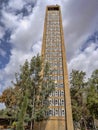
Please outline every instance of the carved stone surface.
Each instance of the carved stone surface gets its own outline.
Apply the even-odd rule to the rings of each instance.
[[[60,6],[56,5],[54,6],[47,6],[46,11],[45,21],[44,26],[43,40],[42,51],[42,55],[44,62],[49,62],[51,70],[53,70],[53,72],[51,76],[50,74],[51,79],[53,79],[55,83],[55,92],[51,93],[49,99],[50,107],[49,105],[49,110],[46,114],[50,117],[49,118],[47,121],[43,121],[40,125],[40,130],[73,130],[72,112],[71,107],[70,93],[69,89],[68,76],[66,59],[64,41],[64,37],[62,23],[61,13]]]

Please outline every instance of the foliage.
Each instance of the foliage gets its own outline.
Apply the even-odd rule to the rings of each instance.
[[[4,91],[0,97],[0,102],[4,102],[6,106],[6,109],[0,112],[2,116],[6,115],[18,119],[17,128],[19,130],[23,130],[24,121],[25,122],[29,122],[30,124],[30,130],[32,130],[35,121],[41,121],[49,117],[46,117],[45,113],[48,109],[49,104],[48,99],[49,95],[54,89],[54,82],[51,80],[49,75],[53,72],[49,69],[49,63],[43,64],[42,60],[38,54],[37,57],[33,57],[29,63],[26,59],[26,61],[20,69],[20,72],[15,74],[16,82],[17,83],[13,83],[15,87],[10,87],[5,90]],[[70,86],[72,102],[72,106],[73,118],[75,125],[84,129],[90,128],[94,129],[94,125],[93,122],[94,118],[98,119],[98,70],[94,71],[89,79],[85,79],[86,75],[86,73],[82,71],[76,70],[72,70],[72,72],[70,75]]]
[[[89,84],[87,96],[87,101],[88,109],[90,110],[90,114],[94,117],[98,119],[98,70],[95,70],[92,74],[90,80],[89,78],[88,86]]]
[[[13,88],[9,87],[10,88],[5,89],[2,94],[2,97],[0,98],[0,102],[4,102],[6,106],[6,107],[10,107],[14,104],[15,104],[16,101],[15,96],[15,92]]]
[[[43,64],[41,57],[38,54],[36,57],[32,57],[31,61],[29,62],[26,60],[24,64],[20,68],[20,72],[15,74],[16,82],[14,83],[13,81],[13,83],[15,87],[13,88],[9,88],[4,91],[1,97],[1,101],[5,103],[6,107],[11,110],[11,116],[15,115],[14,116],[18,119],[17,128],[17,130],[23,130],[24,121],[31,122],[31,128],[29,129],[33,129],[34,121],[40,121],[46,118],[47,118],[45,114],[48,109],[49,104],[48,99],[49,95],[54,89],[54,83],[50,78],[50,76],[49,76],[51,72],[49,69],[49,63]],[[14,115],[12,112],[14,109]]]
[[[83,113],[82,107],[84,104],[83,93],[85,88],[86,82],[84,81],[85,77],[85,73],[81,71],[80,72],[76,70],[73,70],[71,74],[70,75],[70,82],[71,90],[72,104],[73,110],[72,108],[73,112],[73,119],[77,121],[79,121],[80,120]]]
[[[70,75],[70,81],[71,91],[72,105],[73,119],[75,124],[77,124],[82,128],[86,129],[90,127],[93,128],[94,126],[93,121],[94,117],[97,118],[98,118],[98,70],[96,70],[92,73],[91,77],[90,77],[87,82],[87,80],[85,80],[85,76],[86,76],[85,72],[76,70],[75,71],[74,69]]]

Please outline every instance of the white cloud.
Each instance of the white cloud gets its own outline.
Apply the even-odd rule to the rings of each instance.
[[[32,51],[34,55],[39,54],[37,53],[41,54],[41,50],[42,40],[38,41],[37,40],[37,44],[35,43],[32,47]]]
[[[71,72],[72,69],[81,70],[85,72],[86,72],[87,76],[87,77],[91,77],[90,76],[93,70],[94,71],[96,69],[98,69],[98,57],[97,59],[98,51],[98,47],[96,50],[97,45],[94,43],[93,43],[89,45],[83,52],[81,51],[76,54],[73,58],[73,60],[72,58],[68,64],[69,68],[69,72]]]
[[[98,10],[98,3],[97,5],[98,1],[96,0],[85,0],[87,1],[81,0],[70,0],[70,1],[66,3],[68,4],[64,3],[63,3],[62,7],[63,23],[65,26],[64,25],[64,30],[66,46],[67,56],[68,54],[67,58],[69,62],[70,58],[71,60],[80,46],[81,47],[83,43],[84,43],[87,38],[87,36],[91,34],[94,30],[95,32],[95,28],[98,29],[98,17],[95,16],[98,16],[97,14]]]
[[[2,19],[1,20],[4,25],[5,25],[5,29],[11,29],[11,30],[16,28],[17,27],[19,23],[17,21],[18,17],[15,15],[9,12],[7,12],[4,10],[2,10]]]
[[[3,70],[0,70],[0,80],[4,82],[4,86],[2,86],[2,90],[6,89],[5,88],[10,86],[11,84],[12,86],[11,81],[15,79],[15,73],[18,72],[19,72],[20,66],[21,65],[23,64],[26,59],[30,60],[33,54],[32,52],[25,53],[16,49],[13,49],[11,53],[12,53],[11,58],[10,56],[10,61],[9,62]]]
[[[18,9],[16,10],[22,9],[25,3],[25,1],[23,0],[10,0],[8,6],[9,8]]]
[[[14,73],[18,71],[19,69],[19,65],[24,63],[25,59],[29,59],[34,55],[41,51],[42,39],[44,23],[45,11],[46,5],[57,4],[61,5],[62,14],[63,18],[64,31],[65,43],[66,47],[69,70],[70,72],[72,68],[73,69],[81,69],[87,72],[88,76],[90,75],[93,70],[97,68],[98,64],[97,58],[98,50],[95,50],[95,44],[92,43],[88,48],[84,50],[84,52],[79,51],[79,49],[87,38],[89,34],[91,34],[94,30],[94,29],[98,27],[98,24],[94,24],[98,22],[97,12],[98,12],[97,4],[97,0],[85,0],[87,1],[79,0],[38,0],[36,1],[34,0],[33,3],[36,3],[33,9],[30,5],[26,8],[30,11],[33,11],[29,15],[24,17],[22,15],[22,11],[20,14],[16,15],[15,16],[15,12],[8,11],[4,8],[2,11],[2,21],[5,25],[5,29],[11,29],[12,33],[10,39],[11,44],[12,43],[13,47],[11,51],[10,61],[9,62],[3,70],[0,70],[0,81],[1,81],[5,82],[3,86],[0,83],[0,87],[1,87],[5,87],[3,89],[9,85],[10,85],[10,81],[14,79]],[[10,0],[8,5],[7,7],[8,9],[12,8],[14,10],[19,9],[19,10],[23,8],[23,7],[27,2],[31,2],[31,0],[27,1],[28,0],[20,0],[14,1],[16,0]],[[3,31],[1,31],[2,33],[3,35]]]
[[[32,6],[30,5],[26,6],[25,7],[30,14],[32,11]]]
[[[33,13],[30,15],[20,20],[17,28],[13,33],[11,36],[11,40],[10,40],[14,45],[14,46],[22,51],[25,51],[26,52],[30,50],[33,44],[37,41],[42,38],[42,34],[44,19],[43,21],[44,14],[43,10],[42,12],[40,12],[40,8],[41,7],[37,6],[33,9]]]

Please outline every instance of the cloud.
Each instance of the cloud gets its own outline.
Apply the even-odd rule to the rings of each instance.
[[[97,44],[93,43],[91,43],[83,52],[81,51],[78,52],[68,64],[69,68],[69,72],[71,72],[72,69],[81,70],[85,72],[86,72],[87,76],[87,77],[91,77],[90,76],[93,70],[94,71],[96,69],[98,69],[98,57],[97,59],[98,52],[98,48]]]
[[[72,59],[76,52],[78,48],[80,48],[90,34],[94,31],[95,31],[95,28],[98,29],[98,24],[95,23],[98,23],[98,17],[95,16],[97,16],[98,8],[97,9],[98,5],[97,2],[98,2],[97,0],[91,1],[93,0],[85,0],[87,1],[81,0],[70,0],[67,4],[63,4],[62,9],[63,20],[64,28],[65,39],[67,55],[68,55],[67,57],[68,61]]]
[[[9,12],[7,12],[4,10],[2,10],[2,19],[1,20],[5,27],[5,29],[10,29],[10,30],[14,29],[18,26],[19,22],[17,21],[18,19],[19,18],[15,15]]]
[[[39,40],[42,36],[42,26],[43,28],[42,23],[42,17],[41,15],[43,15],[38,13],[40,12],[36,10],[40,10],[36,8],[34,11],[35,14],[31,15],[28,17],[26,17],[21,20],[20,21],[18,28],[15,30],[11,36],[11,38],[10,42],[14,44],[14,46],[22,51],[26,51],[25,52],[29,51],[34,43]],[[37,16],[38,18],[40,14],[41,17],[38,19],[36,19]]]
[[[61,7],[63,23],[64,31],[65,43],[67,55],[67,59],[70,73],[72,69],[81,69],[87,72],[88,76],[90,75],[93,70],[97,68],[98,64],[97,60],[97,56],[98,50],[94,48],[97,46],[93,43],[88,46],[82,52],[80,49],[89,35],[93,33],[94,30],[98,28],[98,18],[97,14],[98,10],[97,5],[97,0],[85,0],[87,1],[79,0],[28,0],[20,0],[14,1],[16,0],[10,0],[6,6],[2,7],[2,15],[1,20],[4,25],[5,28],[1,29],[0,35],[2,38],[4,34],[7,29],[11,30],[11,35],[9,38],[9,42],[10,42],[12,46],[10,60],[9,62],[4,69],[0,70],[0,87],[2,87],[2,91],[12,83],[10,81],[14,79],[14,73],[18,71],[19,71],[19,65],[23,64],[25,60],[26,59],[30,59],[34,55],[41,51],[42,41],[43,29],[44,25],[45,11],[47,5],[59,4]],[[25,8],[29,11],[27,15],[23,15],[23,8]],[[95,62],[92,61],[94,60]]]
[[[8,4],[8,8],[10,8],[16,10],[22,9],[25,4],[25,0],[10,0]]]
[[[18,72],[19,72],[20,66],[21,65],[23,64],[26,59],[30,60],[33,54],[32,52],[25,53],[16,49],[14,49],[10,52],[12,53],[10,57],[10,61],[9,62],[3,70],[0,70],[0,81],[4,81],[0,83],[2,84],[0,86],[2,89],[0,90],[3,90],[7,87],[12,86],[11,81],[13,81],[15,78],[15,73]]]

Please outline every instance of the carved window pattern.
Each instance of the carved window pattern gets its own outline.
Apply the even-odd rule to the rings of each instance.
[[[63,109],[59,109],[61,108],[57,109],[59,108],[53,108],[48,111],[46,113],[47,116],[64,116],[65,114],[65,110]]]
[[[45,60],[49,62],[51,70],[53,70],[53,72],[51,76],[50,74],[50,78],[56,82],[55,85],[56,90],[50,94],[49,103],[51,108],[50,109],[46,114],[49,116],[64,116],[65,112],[63,108],[62,107],[64,107],[64,93],[63,89],[64,89],[63,77],[63,73],[62,56],[62,50],[61,41],[62,43],[61,34],[60,25],[59,21],[60,17],[59,16],[59,11],[55,10],[56,11],[51,10],[53,11],[48,11],[47,16],[46,32],[45,43],[46,41],[45,48],[46,46],[45,55]],[[59,106],[63,106],[60,108],[57,106]]]

